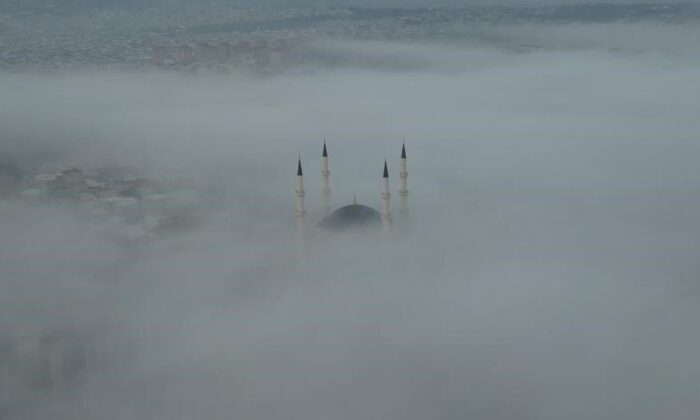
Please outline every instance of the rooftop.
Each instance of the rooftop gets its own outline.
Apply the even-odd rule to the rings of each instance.
[[[376,209],[360,204],[355,203],[338,208],[321,221],[320,226],[326,229],[340,231],[362,227],[369,227],[377,225],[381,225],[382,221],[380,214]]]

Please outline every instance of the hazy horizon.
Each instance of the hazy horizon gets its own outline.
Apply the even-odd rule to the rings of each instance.
[[[549,6],[599,4],[622,5],[645,4],[673,5],[686,4],[692,4],[694,2],[669,0],[600,0],[591,2],[579,0],[496,0],[492,1],[478,0],[459,1],[455,0],[380,0],[376,1],[362,0],[259,0],[255,1],[249,0],[59,0],[35,0],[19,2],[15,0],[1,0],[0,5],[16,5],[20,2],[26,6],[56,4],[66,6],[99,7],[168,6],[226,5],[231,6],[266,6],[289,7],[320,6],[343,7],[395,7],[399,8],[414,7],[452,7],[475,6],[506,6],[510,7],[531,6]]]

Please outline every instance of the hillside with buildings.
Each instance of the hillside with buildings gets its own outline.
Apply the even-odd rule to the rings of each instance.
[[[347,40],[457,41],[479,38],[479,25],[597,23],[616,21],[631,22],[639,21],[677,23],[697,20],[700,16],[700,7],[691,5],[618,5],[590,4],[524,8],[479,6],[458,8],[379,9],[375,8],[238,8],[214,4],[210,7],[141,6],[137,8],[123,7],[97,8],[81,8],[77,2],[73,13],[69,6],[30,8],[26,6],[20,11],[9,8],[0,14],[0,70],[45,70],[85,68],[144,69],[155,67],[189,69],[205,68],[244,69],[251,71],[282,71],[314,59],[314,54],[307,55],[307,46],[314,41],[338,39]],[[513,41],[491,38],[491,42],[513,47]]]

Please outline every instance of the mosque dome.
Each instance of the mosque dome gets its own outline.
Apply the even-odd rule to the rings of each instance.
[[[329,230],[336,231],[355,230],[383,225],[385,231],[389,229],[391,222],[390,201],[391,195],[390,190],[388,165],[385,158],[381,182],[381,213],[373,208],[359,204],[355,198],[352,204],[341,207],[329,214],[319,223],[319,227]],[[301,156],[299,156],[297,165],[295,191],[296,195],[295,210],[297,230],[300,234],[304,234],[305,218],[306,213],[305,206],[304,173],[302,169]],[[330,176],[328,151],[324,140],[321,156],[321,201],[324,214],[330,211]],[[404,145],[402,146],[399,175],[400,179],[399,196],[400,200],[399,213],[403,218],[408,212],[407,200],[408,192],[407,185],[406,154]]]
[[[376,210],[370,207],[355,203],[338,208],[321,221],[320,226],[327,229],[339,231],[361,227],[370,227],[382,224],[382,219],[380,213]]]

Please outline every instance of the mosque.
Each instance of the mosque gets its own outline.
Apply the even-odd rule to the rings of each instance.
[[[321,167],[322,185],[321,192],[323,211],[326,216],[320,221],[319,226],[324,229],[331,231],[340,231],[376,228],[381,225],[385,231],[389,230],[392,220],[390,209],[389,172],[387,162],[385,159],[381,182],[381,193],[382,205],[381,212],[371,207],[359,204],[355,197],[353,203],[339,208],[331,212],[330,205],[330,176],[328,154],[326,144],[324,141],[321,159]],[[304,199],[305,195],[302,164],[300,157],[298,161],[296,180],[296,217],[297,229],[300,234],[304,232],[306,213]],[[401,151],[400,165],[399,212],[400,217],[405,217],[408,212],[408,202],[406,153],[404,144]]]

